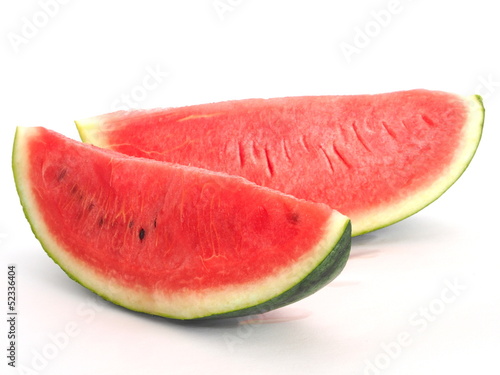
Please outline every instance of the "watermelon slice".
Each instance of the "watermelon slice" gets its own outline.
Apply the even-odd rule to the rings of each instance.
[[[303,199],[325,203],[351,218],[354,236],[386,226],[412,215],[439,197],[459,178],[473,157],[482,133],[484,110],[479,96],[464,97],[448,93],[423,90],[406,91],[373,95],[298,97],[241,100],[177,108],[117,112],[76,122],[83,141],[131,155],[190,165],[241,176],[260,185],[276,189]]]
[[[133,310],[179,319],[194,319],[237,316],[264,312],[297,301],[316,291],[338,275],[346,263],[350,248],[350,223],[348,218],[324,205],[301,200],[251,183],[242,178],[185,166],[132,157],[78,142],[43,128],[17,128],[13,153],[13,170],[20,199],[33,231],[48,254],[69,276],[106,299]]]

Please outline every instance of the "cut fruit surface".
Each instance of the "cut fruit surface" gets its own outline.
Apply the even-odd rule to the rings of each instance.
[[[122,111],[78,121],[77,126],[82,139],[86,142],[131,155],[194,166],[241,176],[257,184],[284,192],[311,201],[325,203],[351,218],[354,236],[386,226],[412,215],[439,197],[459,178],[473,157],[481,136],[484,116],[484,109],[479,95],[466,97],[438,91],[411,90],[373,95],[298,97],[264,99],[251,99],[165,109]]]
[[[242,178],[195,168],[128,156],[75,141],[44,128],[17,128],[13,153],[13,171],[20,200],[33,231],[50,257],[73,279],[110,301],[133,310],[179,319],[193,319],[234,316],[259,313],[283,306],[308,296],[329,282],[341,272],[348,258],[351,234],[349,219],[325,205],[305,201],[252,183]]]

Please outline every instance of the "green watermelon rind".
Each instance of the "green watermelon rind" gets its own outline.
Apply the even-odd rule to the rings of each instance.
[[[195,321],[215,320],[219,319],[232,318],[262,314],[292,304],[312,295],[330,283],[342,272],[349,258],[351,246],[351,222],[347,221],[340,238],[328,254],[313,270],[294,286],[280,294],[272,298],[253,305],[248,307],[226,312],[191,318],[182,318],[170,315],[158,313],[152,313],[155,315],[174,320]],[[145,311],[129,306],[125,306],[115,299],[109,298],[88,287],[75,277],[63,269],[67,273],[70,278],[98,295],[105,300],[133,311],[140,313],[151,314],[151,312]]]
[[[73,260],[68,262],[69,258],[63,259],[66,255],[60,250],[54,252],[53,248],[59,247],[47,229],[35,205],[31,206],[32,201],[29,197],[30,188],[29,183],[21,174],[17,164],[21,163],[15,154],[19,133],[19,128],[16,132],[12,157],[12,167],[17,190],[23,211],[32,231],[49,257],[66,273],[68,277],[106,300],[130,310],[177,320],[201,320],[229,318],[258,314],[285,306],[300,300],[316,292],[329,283],[339,275],[345,266],[349,256],[351,245],[351,224],[349,219],[343,216],[343,226],[331,221],[324,236],[318,241],[317,246],[322,254],[326,254],[322,260],[313,259],[317,264],[306,263],[303,267],[311,271],[288,289],[272,297],[242,308],[224,312],[191,317],[170,315],[132,305],[128,305],[117,299],[109,296],[92,286],[93,279],[89,281],[84,277],[77,277],[71,269],[79,271],[77,267],[84,267]],[[102,276],[95,274],[96,283],[93,285],[102,285]],[[94,271],[85,266],[84,275],[87,271],[87,276]],[[339,218],[338,213],[331,217]],[[27,157],[26,153],[21,153],[23,157]]]
[[[391,225],[401,221],[417,213],[441,197],[464,173],[474,156],[480,141],[483,128],[485,112],[481,96],[477,95],[463,96],[456,95],[456,99],[462,101],[468,110],[468,117],[464,125],[464,133],[460,139],[461,145],[455,151],[455,157],[450,164],[442,166],[444,170],[429,184],[421,187],[416,190],[405,192],[401,191],[402,196],[396,197],[391,201],[362,210],[358,213],[346,213],[351,219],[353,223],[352,236],[356,236],[371,232]],[[97,145],[106,148],[111,147],[106,138],[105,133],[101,132],[99,127],[100,121],[99,116],[75,122],[79,135],[83,142]]]
[[[216,314],[191,320],[201,320],[223,318],[234,318],[244,316],[260,314],[297,302],[313,294],[331,282],[341,273],[345,266],[349,257],[351,245],[351,222],[347,221],[345,228],[340,238],[333,248],[323,260],[305,277],[298,283],[288,290],[277,296],[260,304],[237,310],[220,314]]]

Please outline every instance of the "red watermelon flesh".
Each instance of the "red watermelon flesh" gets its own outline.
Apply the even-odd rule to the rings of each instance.
[[[481,135],[484,110],[479,96],[464,97],[444,92],[421,90],[408,91],[371,95],[299,97],[241,100],[165,109],[121,111],[76,122],[83,141],[131,155],[195,166],[241,176],[260,185],[276,189],[300,198],[327,204],[352,218],[353,236],[371,231],[398,221],[418,211],[436,199],[456,181],[472,159]]]
[[[13,167],[18,191],[27,217],[33,230],[47,252],[71,277],[107,299],[134,310],[181,319],[189,319],[213,316],[235,316],[270,310],[298,300],[314,292],[338,275],[347,260],[350,243],[349,219],[325,205],[308,202],[250,183],[242,178],[195,168],[128,156],[75,141],[43,128],[18,128],[13,155]]]

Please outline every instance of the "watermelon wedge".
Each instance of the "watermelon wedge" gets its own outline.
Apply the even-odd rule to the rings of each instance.
[[[195,319],[237,316],[264,312],[292,303],[309,295],[328,283],[341,272],[349,256],[351,234],[349,219],[325,205],[297,199],[279,192],[253,184],[242,178],[185,166],[132,157],[84,144],[43,128],[17,128],[13,151],[13,171],[20,200],[33,231],[50,257],[72,278],[106,299],[132,310],[178,319]]]
[[[435,200],[449,188],[465,170],[476,151],[482,132],[484,110],[480,96],[465,97],[445,92],[422,90],[407,91],[370,95],[300,97],[242,100],[166,109],[122,111],[86,119],[76,122],[82,140],[126,154],[189,165],[241,176],[257,184],[275,189],[311,201],[325,203],[351,218],[354,236],[365,233],[391,224],[410,216]]]

